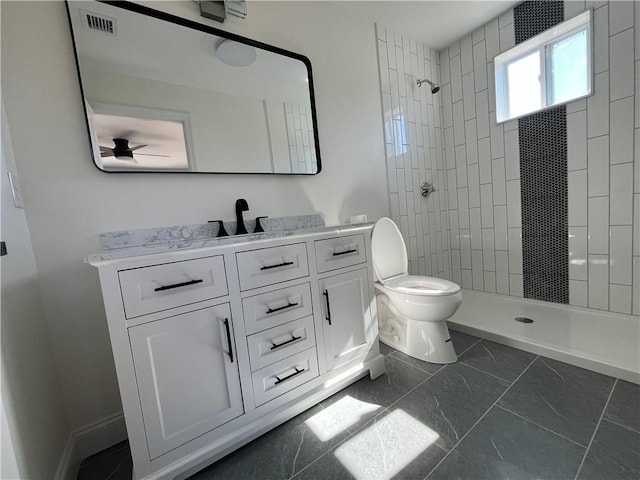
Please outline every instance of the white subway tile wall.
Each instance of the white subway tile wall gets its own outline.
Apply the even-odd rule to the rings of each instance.
[[[291,169],[292,173],[313,173],[317,171],[317,162],[315,148],[311,111],[304,106],[288,103],[284,103],[285,119],[290,156]]]
[[[513,10],[509,11],[439,53],[378,25],[377,30],[391,216],[401,229],[410,252],[410,272],[448,278],[470,289],[515,296],[523,296],[522,249],[518,121],[496,125],[495,116],[493,57],[514,45]],[[569,1],[565,3],[565,19],[594,7],[594,45],[595,95],[567,104],[569,267],[569,304],[577,306],[640,315],[640,2],[599,2]],[[414,85],[418,77],[441,82],[441,91],[433,96],[428,87]],[[438,190],[427,200],[420,198],[419,184],[428,179]]]
[[[588,307],[588,283],[585,281],[571,280],[570,278],[569,283],[569,292],[570,304],[573,305],[583,307]]]
[[[456,113],[454,129],[454,115],[450,100],[446,112],[442,110],[442,98],[463,97],[461,51],[453,67],[455,80],[452,84],[450,78],[451,67],[447,58],[447,88],[434,95],[427,83],[418,88],[417,79],[427,79],[440,84],[440,60],[436,52],[406,36],[377,24],[376,31],[384,125],[388,185],[391,217],[401,230],[407,247],[409,258],[409,272],[413,274],[430,275],[451,279],[451,259],[449,251],[449,219],[447,203],[451,201],[457,202],[457,196],[448,196],[446,185],[448,171],[445,167],[444,144],[451,145],[446,160],[455,177],[457,163],[465,169],[462,181],[466,182],[465,120],[462,111]],[[464,48],[464,69],[473,70],[472,44]],[[426,199],[420,195],[420,185],[425,181],[432,183],[437,190]],[[456,159],[455,145],[461,145],[460,158]],[[471,88],[470,97],[474,97],[472,82],[467,88]]]
[[[585,8],[594,7],[594,42],[595,94],[587,99],[586,119],[582,118],[581,102],[574,102],[567,107],[574,107],[568,117],[569,185],[569,215],[570,235],[574,233],[580,238],[572,239],[570,277],[572,284],[570,304],[637,315],[640,311],[640,276],[634,273],[640,261],[640,249],[637,236],[632,233],[638,229],[640,210],[634,195],[640,188],[638,168],[640,92],[640,70],[638,60],[640,53],[640,5],[636,2],[600,2]],[[565,2],[565,13],[568,17],[580,13],[585,7],[584,2]],[[574,261],[582,263],[586,261],[588,288],[586,304],[582,287],[578,287],[575,282],[585,280],[584,268],[573,265]],[[588,220],[588,247],[585,253],[581,230],[576,227],[584,226],[585,215]],[[588,161],[584,164],[580,158],[586,148]],[[585,190],[584,177],[588,178]]]
[[[495,123],[495,107],[493,103],[493,57],[514,44],[513,15],[511,10],[472,34],[465,37],[440,53],[442,86],[443,122],[445,129],[445,156],[456,160],[446,163],[449,195],[450,243],[452,262],[452,279],[461,281],[464,288],[522,296],[522,262],[517,122],[508,133],[506,144],[504,126]],[[466,152],[466,166],[458,159]],[[510,287],[510,277],[515,280],[516,285]],[[453,132],[448,132],[451,125]]]

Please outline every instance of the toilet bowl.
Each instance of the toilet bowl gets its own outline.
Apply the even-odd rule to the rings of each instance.
[[[454,363],[457,359],[445,320],[453,315],[463,301],[460,287],[454,283],[440,278],[412,275],[408,275],[408,258],[405,244],[400,231],[392,220],[386,217],[378,220],[372,231],[372,254],[378,315],[380,341],[415,358],[429,362],[443,364]]]

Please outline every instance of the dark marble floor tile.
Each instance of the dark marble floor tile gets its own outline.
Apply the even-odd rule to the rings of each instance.
[[[379,343],[380,349],[380,353],[385,357],[395,352],[396,350],[393,348],[381,342]]]
[[[438,371],[446,365],[440,364],[432,363],[424,361],[417,359],[395,349],[392,356],[412,365],[432,375]]]
[[[436,433],[401,410],[387,410],[350,437],[340,445],[296,476],[296,480],[347,479],[381,479],[385,478],[422,480],[444,457],[445,451],[439,448],[433,443],[437,435]]]
[[[512,382],[520,375],[531,362],[535,359],[536,355],[492,342],[483,340],[472,347],[459,357],[459,361]]]
[[[331,451],[299,473],[292,479],[297,480],[357,480],[340,462],[334,455],[334,451]]]
[[[123,441],[86,458],[81,461],[80,468],[92,463],[105,457],[113,455],[121,455],[121,450],[125,450],[129,451],[129,441]]]
[[[613,378],[540,356],[531,366],[513,385],[504,397],[500,400],[499,404],[509,410],[574,441],[584,446],[590,441],[614,382]]]
[[[448,480],[457,479],[491,480],[510,479],[524,480],[528,479],[573,480],[582,459],[585,449],[527,421],[498,408],[494,407],[444,461],[428,478],[429,480],[444,479]]]
[[[460,355],[470,348],[475,344],[481,340],[480,338],[464,333],[454,330],[449,330],[453,344],[455,352]]]
[[[219,479],[223,480],[259,478],[264,479],[287,479],[345,439],[350,433],[329,413],[324,411],[320,406],[316,406],[255,440],[192,476],[192,480],[206,480]]]
[[[329,409],[335,416],[339,416],[344,411],[349,417],[354,418],[347,410],[333,405],[337,402],[347,405],[352,405],[355,410],[359,412],[359,418],[357,422],[350,421],[346,422],[339,418],[344,423],[349,423],[348,429],[353,432],[409,391],[430,377],[428,373],[412,366],[390,355],[385,358],[387,373],[372,381],[367,376],[327,399],[320,404],[323,408]]]
[[[96,454],[82,461],[78,475],[77,480],[131,480],[133,466],[128,442],[124,442]]]
[[[637,431],[640,432],[640,385],[633,384],[622,380],[618,380],[609,403],[605,412],[604,418]]]
[[[507,382],[459,363],[448,366],[442,371],[428,380],[391,407],[391,410],[400,409],[412,416],[440,435],[435,444],[449,451],[458,441],[491,406],[509,386]]]
[[[605,479],[628,480],[637,480],[640,476],[640,433],[618,426],[603,419],[597,431],[578,476],[578,480],[600,480]]]

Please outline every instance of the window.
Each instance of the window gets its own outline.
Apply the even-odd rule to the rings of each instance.
[[[555,26],[503,53],[495,57],[496,114],[498,123],[522,116],[592,94],[591,14],[591,10],[586,12]]]

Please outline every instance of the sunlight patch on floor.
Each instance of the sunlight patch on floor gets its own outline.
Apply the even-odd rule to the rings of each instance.
[[[335,456],[356,479],[389,479],[400,472],[435,442],[439,438],[439,434],[400,409],[397,409],[377,421],[344,443],[335,450]]]
[[[305,424],[309,427],[319,440],[324,442],[329,440],[347,429],[358,422],[362,416],[368,413],[373,412],[381,408],[379,405],[368,403],[354,399],[353,397],[347,395],[339,400],[305,421]]]

